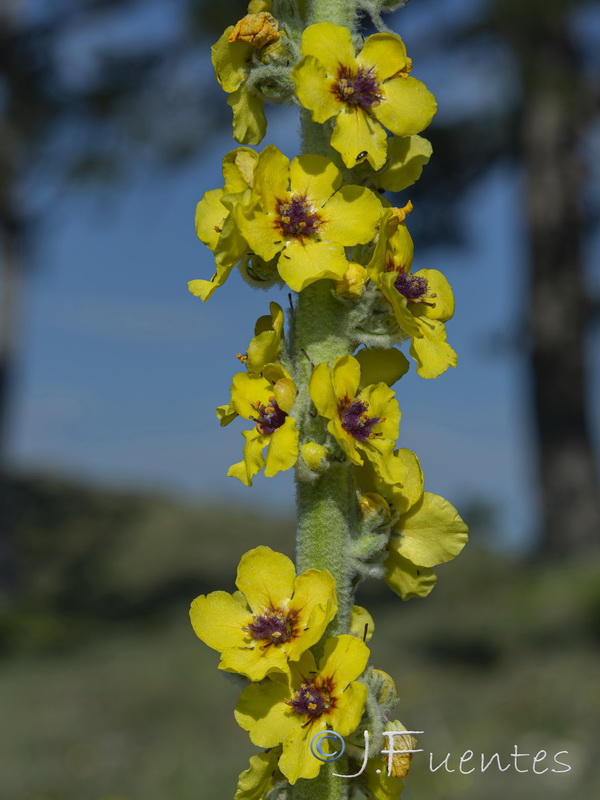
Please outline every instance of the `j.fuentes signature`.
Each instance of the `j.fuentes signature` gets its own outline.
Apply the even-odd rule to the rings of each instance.
[[[433,753],[429,752],[429,770],[434,773],[443,768],[448,773],[470,774],[479,769],[482,774],[491,767],[503,772],[512,768],[519,773],[533,773],[539,775],[549,772],[560,774],[570,772],[572,768],[567,762],[559,757],[568,756],[568,751],[562,750],[550,756],[544,749],[534,754],[519,752],[518,745],[514,745],[513,752],[505,756],[495,753],[488,755],[482,753],[477,755],[471,750],[467,750],[458,757],[448,753],[441,761]],[[314,735],[310,744],[311,754],[322,761],[331,762],[340,758],[345,750],[345,743],[342,737],[333,731],[327,730]],[[385,745],[380,754],[387,756],[387,774],[391,776],[394,756],[422,753],[424,749],[395,749],[395,738],[423,734],[423,731],[385,731]],[[364,758],[360,770],[352,775],[333,774],[337,777],[353,778],[363,774],[369,757],[369,732],[364,730],[365,748]],[[325,742],[333,742],[340,749],[327,753],[322,749]]]

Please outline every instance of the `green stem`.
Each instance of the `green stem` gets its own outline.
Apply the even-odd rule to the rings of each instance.
[[[332,462],[327,470],[312,480],[303,479],[302,472],[298,469],[297,478],[298,531],[297,540],[297,567],[299,572],[309,568],[326,569],[335,577],[339,612],[327,630],[329,636],[348,632],[352,603],[351,577],[349,561],[351,533],[357,522],[358,510],[353,477],[348,462]],[[297,371],[299,394],[297,405],[302,440],[322,440],[326,434],[326,420],[316,416],[308,395],[308,385],[313,366],[324,361],[331,363],[335,359],[348,353],[349,343],[345,331],[346,307],[332,295],[333,283],[328,280],[321,280],[299,293],[295,320]]]
[[[348,632],[352,603],[352,591],[348,563],[350,533],[348,515],[356,501],[351,478],[346,464],[334,464],[313,483],[297,481],[297,496],[299,516],[297,548],[298,572],[309,568],[326,569],[335,577],[338,606],[338,612],[327,631],[328,637]]]
[[[353,32],[356,16],[356,9],[357,3],[353,0],[308,0],[307,24],[312,24],[327,21],[337,25],[348,27]]]
[[[309,780],[299,780],[294,787],[293,800],[345,800],[348,796],[348,780],[334,776],[333,773],[340,775],[348,774],[347,767],[347,759],[345,756],[331,763],[324,763],[317,778]]]
[[[350,561],[350,541],[359,513],[354,480],[348,463],[334,461],[325,472],[310,480],[304,479],[300,468],[297,472],[298,531],[297,538],[297,568],[299,572],[309,568],[328,569],[335,579],[339,611],[327,630],[327,637],[348,632],[353,601]],[[294,352],[299,395],[296,408],[303,442],[312,439],[323,442],[327,421],[315,415],[308,394],[308,384],[313,366],[324,361],[330,363],[349,352],[350,343],[346,334],[346,308],[333,294],[333,282],[323,279],[303,290],[298,297],[294,323]],[[293,790],[294,800],[347,800],[349,792],[349,781],[339,777],[334,777],[333,773],[347,774],[345,757],[330,764],[324,763],[317,778],[310,780],[299,780]],[[356,14],[356,3],[351,0],[309,0],[307,18],[309,24],[325,21],[349,27],[353,31]],[[326,126],[313,123],[305,111],[302,115],[302,133],[303,151],[324,155],[339,163],[329,144],[330,132]]]

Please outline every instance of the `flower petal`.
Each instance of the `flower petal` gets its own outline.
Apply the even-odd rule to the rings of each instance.
[[[263,100],[247,90],[242,84],[237,90],[229,95],[227,102],[233,112],[233,137],[242,144],[258,145],[264,137],[267,125]]]
[[[216,189],[205,192],[202,198],[197,204],[195,216],[195,225],[197,236],[209,249],[214,250],[218,241],[223,223],[228,214],[228,210],[222,205],[221,200],[224,193],[223,189]]]
[[[297,577],[295,583],[294,595],[288,606],[291,611],[297,612],[297,626],[302,633],[286,647],[289,660],[296,661],[303,652],[320,640],[327,626],[337,612],[337,605],[335,589],[335,581],[329,572],[325,570],[309,569]]]
[[[219,39],[211,48],[211,58],[217,80],[225,92],[230,93],[235,92],[247,78],[247,61],[254,49],[252,45],[243,42],[229,43],[228,38],[235,26],[229,26],[224,32]]]
[[[364,608],[357,605],[353,605],[351,614],[350,627],[350,633],[366,642],[370,641],[373,635],[375,627],[373,618],[369,612]]]
[[[227,273],[222,272],[220,276],[215,275],[211,280],[196,279],[188,282],[188,290],[195,296],[200,297],[202,301],[208,300],[220,286],[222,286],[229,274],[233,268],[233,266],[227,270]]]
[[[262,452],[268,443],[268,436],[260,433],[254,427],[252,430],[242,432],[245,440],[243,460],[231,466],[227,472],[227,476],[238,478],[244,485],[251,486],[253,477],[260,471],[265,464],[265,462]]]
[[[398,450],[394,453],[394,458],[404,467],[404,471],[402,479],[402,485],[398,487],[394,486],[390,487],[389,499],[399,513],[404,514],[420,500],[423,494],[424,484],[424,478],[420,463],[417,457],[412,451],[403,448]]]
[[[361,366],[361,386],[383,382],[390,386],[397,382],[409,370],[409,363],[403,353],[396,349],[374,348],[365,348],[358,351],[354,356]]]
[[[335,360],[331,371],[333,388],[336,398],[340,400],[347,398],[352,400],[356,397],[361,380],[360,365],[356,358],[350,355],[345,355]]]
[[[250,374],[243,372],[235,374],[232,380],[231,391],[231,397],[233,405],[238,414],[248,420],[254,420],[257,414],[256,403],[268,404],[269,397],[273,395],[272,386],[269,381],[260,375]]]
[[[328,639],[325,643],[323,655],[319,663],[319,677],[326,679],[330,677],[338,693],[343,691],[349,684],[361,675],[366,667],[370,653],[369,649],[361,639],[348,634],[344,634]]]
[[[280,753],[278,748],[266,752],[262,752],[249,758],[249,768],[240,774],[234,800],[264,800],[265,796],[273,787],[278,772],[277,763]]]
[[[346,736],[355,731],[360,723],[368,693],[367,685],[356,681],[349,684],[345,691],[338,698],[338,702],[336,707],[329,717],[329,722],[332,728],[342,736]]]
[[[263,647],[261,642],[254,640],[253,646],[228,648],[223,651],[218,669],[232,673],[238,673],[247,677],[252,681],[260,681],[268,674],[276,672],[285,673],[287,669],[288,658],[281,647]]]
[[[257,202],[252,205],[244,206],[238,205],[233,212],[237,226],[252,251],[265,261],[271,261],[284,246],[283,236],[277,225],[277,219],[274,212],[266,213]]]
[[[328,241],[318,242],[309,240],[304,243],[294,239],[290,241],[288,246],[282,253],[278,262],[278,273],[292,290],[299,292],[307,286],[318,280],[325,279],[340,280],[346,272],[347,262],[343,246],[336,242]]]
[[[377,473],[382,480],[392,484],[398,475],[394,461],[392,452],[394,443],[391,439],[379,438],[373,438],[366,441],[362,446],[362,448],[374,466]]]
[[[266,610],[281,608],[292,596],[294,590],[295,570],[293,562],[285,555],[274,551],[265,546],[259,546],[247,552],[241,559],[237,570],[236,586],[245,595],[250,607],[254,613],[262,613]]]
[[[289,696],[289,686],[273,681],[263,684],[251,684],[244,689],[236,706],[235,717],[240,727],[249,732],[251,741],[257,746],[270,748],[279,744],[296,729],[301,726],[301,718],[292,711],[285,701]]]
[[[249,611],[245,609],[229,594],[223,591],[216,591],[206,596],[202,595],[198,597],[192,602],[190,610],[190,617],[193,628],[197,636],[210,647],[220,652],[227,647],[238,647],[243,645],[247,635],[243,628],[251,622],[252,616]]]
[[[327,362],[322,362],[316,366],[312,372],[309,383],[309,395],[320,415],[329,419],[333,419],[337,414],[337,398],[333,388],[331,371]]]
[[[345,106],[337,116],[333,133],[330,142],[331,146],[339,152],[346,167],[351,168],[356,165],[358,155],[365,151],[367,152],[367,159],[374,170],[380,170],[386,160],[387,144],[387,136],[385,131],[377,121],[372,119],[358,107]]]
[[[222,172],[225,183],[225,191],[228,193],[235,193],[242,192],[249,188],[252,188],[253,182],[253,176],[258,157],[258,153],[250,148],[244,147],[239,147],[225,155],[222,162]]]
[[[425,129],[430,123],[437,110],[437,104],[434,96],[421,81],[413,78],[400,76],[389,80],[380,87],[385,97],[380,104],[373,107],[373,113],[377,120],[392,132],[399,136],[407,136],[418,133]]]
[[[416,565],[404,558],[395,550],[390,550],[384,565],[386,569],[385,580],[389,587],[405,601],[414,597],[425,597],[430,593],[435,585],[437,578],[431,569]]]
[[[335,418],[330,420],[327,426],[328,431],[336,440],[345,454],[352,464],[359,466],[363,465],[363,460],[358,451],[358,441],[342,427],[339,417]]]
[[[341,185],[343,178],[340,171],[333,162],[323,156],[311,154],[306,154],[294,158],[290,166],[290,191],[293,194],[305,195],[319,210]]]
[[[288,416],[285,420],[284,424],[272,433],[270,437],[270,441],[266,456],[265,477],[271,477],[280,472],[291,468],[296,463],[298,456],[298,452],[299,432],[294,418]]]
[[[351,185],[345,185],[330,198],[323,208],[323,235],[346,246],[368,243],[374,238],[377,224],[380,218],[382,209],[380,198],[367,188]]]
[[[375,275],[375,281],[389,302],[391,303],[395,318],[399,326],[404,333],[412,337],[418,337],[422,336],[422,327],[419,321],[416,320],[411,311],[415,304],[409,304],[407,299],[395,288],[395,283],[398,273],[394,272],[390,272],[380,273]]]
[[[432,567],[450,560],[459,554],[468,540],[467,527],[452,504],[440,496],[425,491],[420,501],[407,513],[403,515],[395,527],[389,546],[399,554],[413,563],[427,567]]]
[[[254,175],[254,191],[261,201],[263,210],[270,213],[275,211],[275,204],[277,199],[282,199],[287,196],[288,190],[290,170],[290,161],[275,145],[268,145],[259,156]]]
[[[428,293],[435,296],[431,301],[434,306],[421,304],[415,307],[414,312],[416,316],[423,316],[444,322],[448,321],[454,315],[454,297],[450,284],[442,273],[437,270],[431,269],[423,269],[413,274],[416,276],[420,276],[426,279],[428,283]]]
[[[367,385],[359,394],[359,399],[368,404],[369,416],[374,417],[379,417],[380,421],[373,427],[373,431],[378,437],[367,441],[372,442],[381,442],[386,439],[394,442],[398,438],[401,414],[398,402],[394,391],[383,382],[376,384]]]
[[[424,166],[430,159],[432,152],[432,146],[428,140],[418,135],[403,137],[394,136],[388,142],[387,150],[388,162],[385,168],[374,176],[376,184],[385,190],[399,192],[416,182],[421,175]]]
[[[340,111],[343,107],[341,101],[336,98],[332,90],[334,83],[321,63],[314,56],[306,56],[299,61],[290,74],[296,86],[296,94],[301,104],[310,111],[313,121],[322,124]]]
[[[457,354],[446,341],[446,333],[444,324],[436,320],[431,320],[424,317],[419,318],[421,336],[413,338],[411,342],[410,353],[417,363],[417,374],[428,379],[437,377],[444,372],[450,366],[455,367],[458,359]]]
[[[217,267],[217,277],[224,282],[225,278],[221,278],[221,274],[228,275],[231,270],[231,267],[239,261],[248,249],[247,244],[239,230],[234,213],[229,213],[222,224],[222,229],[217,243],[214,250],[214,254]]]
[[[405,45],[400,37],[390,33],[378,33],[368,37],[364,43],[362,49],[357,58],[359,65],[368,69],[373,69],[379,82],[386,81],[406,67],[407,61]]]
[[[229,424],[238,416],[238,414],[232,402],[227,405],[220,406],[216,408],[216,415],[219,420],[221,428]]]
[[[319,774],[322,762],[313,756],[310,749],[310,743],[315,734],[326,728],[325,720],[315,720],[305,727],[301,725],[295,727],[290,736],[283,741],[283,751],[279,763],[279,768],[292,786],[299,779],[313,779]],[[297,717],[300,722],[304,717]]]
[[[336,76],[340,66],[356,67],[355,51],[350,32],[346,27],[338,26],[328,22],[322,22],[307,27],[303,33],[301,45],[301,55],[306,56],[314,56],[323,66],[329,75]]]

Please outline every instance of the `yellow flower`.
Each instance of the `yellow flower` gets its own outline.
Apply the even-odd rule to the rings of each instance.
[[[347,266],[348,268],[341,281],[336,281],[336,291],[340,296],[349,298],[361,296],[364,290],[364,286],[368,279],[368,274],[366,268],[359,263],[350,261]]]
[[[356,358],[349,355],[336,359],[332,368],[325,362],[315,366],[309,384],[309,394],[319,414],[329,420],[328,429],[352,463],[358,465],[363,464],[362,452],[373,462],[377,471],[391,481],[395,478],[388,464],[399,430],[400,410],[393,391],[384,382],[368,385],[359,391],[361,383],[361,366]]]
[[[341,635],[327,640],[318,670],[311,652],[307,651],[298,663],[291,663],[288,676],[273,676],[274,680],[265,684],[248,686],[242,693],[235,714],[238,724],[250,734],[251,741],[257,746],[271,748],[283,742],[283,751],[278,767],[292,785],[300,778],[311,779],[318,775],[322,763],[310,752],[310,743],[315,735],[327,729],[334,731],[344,738],[359,726],[367,695],[367,686],[356,680],[365,669],[369,655],[368,647],[358,638],[350,635]]]
[[[270,4],[262,4],[250,3],[248,14],[234,26],[229,26],[211,49],[213,67],[218,81],[224,91],[229,94],[228,103],[233,111],[233,122],[234,138],[241,143],[257,145],[262,139],[266,131],[266,123],[263,100],[247,88],[245,84],[248,77],[250,65],[256,55],[262,60],[268,60],[269,53],[276,47],[281,35],[278,29],[278,22],[269,12]]]
[[[433,378],[439,376],[450,366],[456,366],[457,355],[447,342],[444,322],[450,319],[454,312],[454,300],[452,290],[446,278],[438,270],[424,269],[414,273],[410,272],[414,249],[412,239],[398,209],[391,209],[384,213],[377,243],[368,268],[369,275],[391,305],[397,323],[401,329],[411,340],[410,353],[417,363],[417,373],[423,378]]]
[[[282,751],[280,747],[252,756],[249,760],[249,768],[240,774],[234,800],[263,800],[276,783],[284,778],[277,767],[277,763]]]
[[[255,253],[267,262],[276,259],[279,276],[295,291],[300,291],[311,283],[324,278],[342,280],[348,268],[344,247],[370,242],[381,214],[381,202],[374,193],[363,187],[342,184],[343,179],[340,170],[324,156],[307,154],[294,158],[292,162],[274,146],[269,145],[259,156],[254,175],[253,202],[238,205],[235,213],[240,232]]]
[[[327,451],[325,447],[313,441],[309,441],[300,446],[300,451],[304,461],[310,470],[318,472],[323,471],[327,468],[328,463],[327,458]]]
[[[327,570],[310,569],[296,577],[294,565],[288,557],[262,545],[245,554],[240,561],[236,582],[239,592],[234,596],[222,591],[200,596],[193,601],[190,612],[191,622],[198,637],[209,646],[221,653],[220,670],[243,674],[255,682],[272,672],[286,673],[288,669],[288,661],[298,661],[305,651],[319,640],[337,611],[335,581]]]
[[[378,756],[367,762],[364,774],[364,781],[370,800],[401,800],[401,795],[403,788],[403,782],[394,776],[388,776],[386,760],[385,756]]]
[[[364,773],[360,778],[367,796],[373,800],[400,800],[403,787],[402,779],[407,775],[413,754],[409,752],[402,753],[397,751],[414,751],[417,747],[417,741],[412,735],[405,733],[406,728],[400,721],[396,720],[386,723],[386,730],[384,735],[384,752],[368,760]],[[395,751],[390,755],[385,749]]]
[[[430,159],[432,152],[432,146],[428,140],[418,135],[399,137],[395,136],[388,140],[387,161],[383,169],[373,174],[370,179],[375,186],[388,191],[399,192],[416,182],[421,175],[424,166]]]
[[[226,154],[222,162],[222,170],[225,184],[222,189],[211,190],[205,193],[196,208],[195,223],[198,237],[214,253],[217,271],[209,281],[200,279],[189,281],[188,286],[191,293],[199,297],[204,301],[211,297],[215,290],[223,285],[235,265],[241,262],[248,250],[248,245],[239,232],[231,210],[251,189],[258,154],[249,148],[238,148]]]
[[[409,450],[401,449],[394,453],[393,460],[399,462],[396,473],[404,472],[401,483],[392,484],[385,481],[367,464],[356,471],[358,486],[365,491],[373,491],[383,498],[396,513],[397,520],[392,528],[385,565],[386,569],[385,580],[390,587],[405,600],[416,596],[423,597],[430,593],[436,582],[436,576],[431,568],[451,560],[459,554],[468,540],[468,528],[452,504],[440,496],[424,491],[423,473],[416,455]]]
[[[297,461],[299,435],[295,419],[289,416],[297,393],[297,388],[286,371],[279,364],[267,364],[261,375],[238,373],[234,376],[231,388],[231,398],[233,407],[240,416],[257,423],[252,430],[242,432],[245,438],[244,457],[242,461],[231,466],[226,474],[237,478],[246,485],[251,486],[253,477],[265,466],[265,477],[271,477],[280,472],[291,468]],[[267,446],[266,460],[262,454]]]
[[[380,170],[387,158],[387,137],[385,128],[402,137],[418,133],[428,126],[437,110],[435,98],[423,83],[409,76],[412,65],[401,39],[393,34],[379,33],[367,38],[360,53],[356,55],[350,31],[346,28],[323,22],[308,27],[303,34],[301,48],[302,59],[292,71],[298,98],[302,105],[311,111],[314,122],[323,123],[335,116],[335,123],[331,144],[341,155],[346,167],[350,168],[366,158],[374,170]]]
[[[350,633],[360,638],[365,642],[369,642],[373,635],[375,626],[374,621],[370,613],[364,608],[357,605],[353,605],[351,614],[350,625]]]
[[[270,302],[270,314],[262,316],[257,320],[254,331],[256,335],[251,339],[246,354],[238,354],[238,359],[243,363],[250,374],[261,375],[266,365],[277,361],[281,348],[283,335],[284,317],[283,309],[276,303]],[[217,407],[216,413],[221,425],[226,426],[238,416],[232,400],[229,404]]]

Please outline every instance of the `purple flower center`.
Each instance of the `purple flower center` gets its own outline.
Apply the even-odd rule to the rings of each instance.
[[[257,422],[257,428],[261,434],[272,434],[276,430],[283,425],[288,414],[278,407],[275,397],[270,397],[268,406],[258,403],[255,406],[259,415]]]
[[[351,106],[359,107],[364,110],[368,110],[381,102],[382,98],[378,82],[375,77],[373,69],[366,69],[360,66],[356,72],[340,64],[337,80],[334,84],[332,90],[338,100]]]
[[[378,417],[369,417],[367,412],[368,404],[356,399],[350,401],[349,398],[345,398],[340,407],[339,411],[342,427],[351,435],[360,442],[364,442],[368,439],[377,435],[372,432],[373,427],[382,420]]]
[[[334,698],[331,697],[330,688],[324,683],[318,687],[316,682],[303,682],[290,700],[289,704],[295,713],[315,719],[319,717],[334,705]]]
[[[288,201],[277,200],[276,208],[278,217],[277,226],[281,231],[285,237],[304,237],[316,234],[320,228],[321,222],[320,216],[314,211],[312,206],[308,201],[306,195],[293,195]]]
[[[400,270],[394,284],[395,289],[406,298],[410,302],[424,302],[423,298],[427,296],[428,288],[428,283],[427,279],[421,276],[416,276],[402,270]]]
[[[273,610],[269,613],[254,616],[253,621],[243,629],[249,632],[252,638],[265,641],[267,646],[271,644],[280,645],[290,640],[294,636],[295,628],[293,615],[277,610]]]

